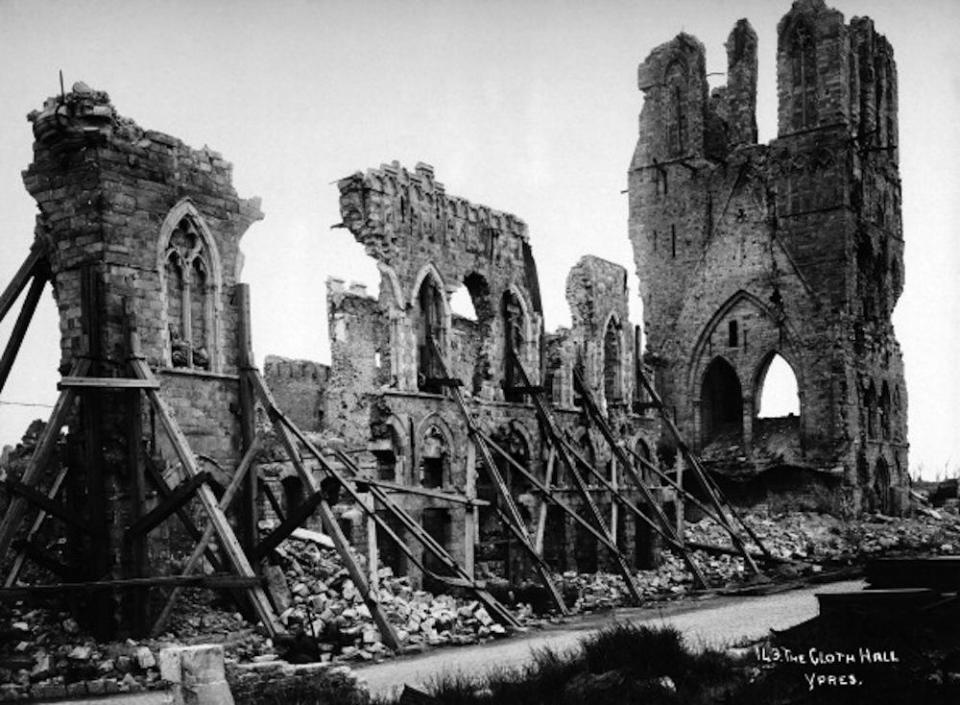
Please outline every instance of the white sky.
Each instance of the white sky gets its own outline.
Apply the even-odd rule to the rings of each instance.
[[[758,115],[761,142],[776,136],[775,69],[776,24],[791,3],[774,0],[424,1],[97,1],[0,0],[0,287],[7,283],[32,242],[35,205],[22,186],[20,172],[30,162],[32,137],[25,114],[59,91],[57,73],[62,68],[68,89],[78,79],[109,93],[120,113],[199,148],[206,143],[233,162],[240,196],[262,196],[266,219],[250,228],[242,244],[252,291],[255,352],[329,361],[323,281],[332,274],[378,286],[377,270],[346,230],[329,230],[339,220],[336,179],[395,158],[411,169],[418,160],[430,163],[449,192],[521,216],[528,224],[540,275],[548,331],[570,320],[563,294],[567,272],[582,254],[593,253],[634,269],[627,231],[626,173],[635,142],[641,95],[636,87],[636,66],[654,47],[684,30],[705,42],[708,72],[726,71],[723,43],[736,20],[747,16],[760,36],[760,79]],[[933,477],[960,464],[960,434],[953,432],[960,413],[960,316],[956,283],[960,254],[951,225],[960,221],[960,141],[954,122],[960,114],[960,4],[952,0],[833,0],[846,17],[869,14],[894,46],[899,71],[906,291],[893,317],[906,360],[912,469]],[[59,332],[52,297],[47,293],[0,401],[0,445],[17,441],[31,418],[48,416],[48,409],[10,403],[54,403]],[[16,308],[0,327],[0,344],[7,340]]]

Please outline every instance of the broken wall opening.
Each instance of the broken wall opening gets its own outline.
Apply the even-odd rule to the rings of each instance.
[[[702,439],[705,445],[722,436],[738,443],[742,441],[743,425],[743,404],[742,387],[736,371],[724,358],[718,356],[710,363],[704,376],[701,395],[701,417]]]

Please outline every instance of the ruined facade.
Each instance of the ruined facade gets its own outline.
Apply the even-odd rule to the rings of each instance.
[[[849,22],[820,0],[797,0],[777,28],[778,137],[768,144],[756,144],[757,37],[745,19],[737,23],[726,44],[728,63],[726,86],[708,90],[703,45],[685,33],[653,50],[639,68],[639,87],[644,96],[638,140],[629,173],[630,231],[643,299],[648,362],[656,368],[660,393],[688,438],[715,468],[811,468],[841,476],[844,508],[895,511],[902,507],[907,483],[907,399],[900,351],[890,318],[903,286],[903,242],[897,132],[897,80],[892,48],[867,17]],[[799,391],[799,416],[763,420],[756,415],[766,372],[775,354],[791,366]]]
[[[378,297],[367,295],[365,287],[331,279],[327,288],[332,362],[324,394],[322,418],[314,427],[338,436],[379,480],[455,493],[487,503],[476,507],[411,493],[393,497],[460,561],[513,579],[525,576],[523,560],[498,515],[494,488],[472,453],[464,419],[438,380],[444,376],[438,352],[450,376],[462,382],[471,415],[523,466],[540,478],[546,477],[549,453],[544,435],[517,370],[507,363],[512,351],[521,362],[533,384],[540,384],[558,422],[598,466],[619,477],[609,450],[586,423],[574,392],[573,369],[577,364],[607,411],[621,440],[648,457],[659,426],[652,416],[634,413],[635,390],[633,330],[627,314],[626,270],[596,257],[584,257],[570,274],[566,293],[573,315],[573,327],[555,334],[544,334],[538,278],[525,224],[517,218],[448,194],[429,166],[420,164],[412,173],[395,162],[339,181],[342,222],[377,262],[382,277]],[[539,520],[546,558],[560,569],[597,570],[597,541],[553,507],[547,508],[524,478],[505,463],[500,468],[534,534]],[[631,518],[619,518],[611,500],[600,495],[597,502],[602,513],[619,523],[617,537],[625,553],[646,561],[650,541]],[[404,573],[412,568],[387,540],[380,540],[381,561]],[[450,299],[462,287],[468,291],[476,316],[469,318],[452,313]],[[578,501],[564,477],[549,479],[575,507]],[[432,350],[427,337],[433,337],[439,350]]]

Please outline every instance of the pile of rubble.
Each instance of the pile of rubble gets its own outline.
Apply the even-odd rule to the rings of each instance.
[[[68,697],[96,696],[121,692],[136,692],[162,686],[156,656],[157,650],[131,640],[118,643],[103,644],[82,633],[76,621],[65,613],[39,609],[26,611],[14,610],[2,633],[3,649],[0,657],[0,700],[31,699],[62,699]]]
[[[289,539],[277,550],[290,595],[280,600],[290,605],[280,613],[281,621],[286,625],[293,619],[304,623],[307,634],[319,640],[322,659],[329,660],[335,658],[370,660],[386,654],[387,650],[360,593],[334,550],[325,546],[323,536],[315,534],[305,540]],[[389,621],[395,626],[402,647],[407,651],[446,644],[470,644],[507,635],[504,627],[496,622],[479,601],[434,594],[413,588],[407,577],[395,577],[388,567],[378,572],[377,596]],[[529,606],[521,605],[517,611],[521,622],[533,619]],[[300,531],[301,536],[314,533]]]
[[[142,690],[160,685],[156,655],[162,647],[175,643],[222,642],[229,658],[243,662],[271,661],[284,651],[211,592],[186,589],[168,631],[156,640],[103,644],[82,633],[74,619],[56,610],[6,607],[0,623],[0,699],[60,697]],[[322,661],[376,660],[389,654],[362,597],[325,535],[300,530],[278,548],[279,564],[267,572],[273,594],[284,602],[280,619],[287,625],[298,619],[309,636],[316,637]],[[866,556],[909,553],[960,554],[960,519],[955,513],[923,510],[914,518],[898,519],[877,515],[846,523],[828,515],[805,512],[774,514],[762,508],[745,513],[744,518],[775,557],[806,562],[795,572],[811,572],[854,563]],[[477,600],[416,590],[405,577],[394,577],[388,568],[378,572],[377,596],[401,641],[402,652],[449,644],[472,644],[506,635],[506,631]],[[602,610],[626,604],[629,597],[621,576],[607,573],[583,574],[568,572],[557,577],[563,596],[575,614]],[[680,557],[666,550],[659,567],[637,573],[637,584],[645,601],[674,600],[692,592],[692,577]],[[739,556],[709,554],[699,550],[692,553],[713,587],[740,584],[750,579]],[[688,541],[730,547],[729,536],[711,519],[687,525]],[[534,614],[529,603],[510,604],[523,626],[541,626],[547,619]]]

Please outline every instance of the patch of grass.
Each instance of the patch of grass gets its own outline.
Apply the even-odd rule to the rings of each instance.
[[[429,689],[436,702],[445,705],[477,705],[481,704],[512,705],[619,705],[623,703],[642,703],[648,705],[695,705],[708,702],[715,690],[714,685],[730,678],[731,659],[718,652],[692,653],[685,648],[680,633],[672,628],[655,629],[621,622],[583,638],[579,650],[562,652],[546,648],[535,651],[531,662],[522,666],[498,669],[482,678],[467,678],[461,675],[448,675],[434,681]]]

